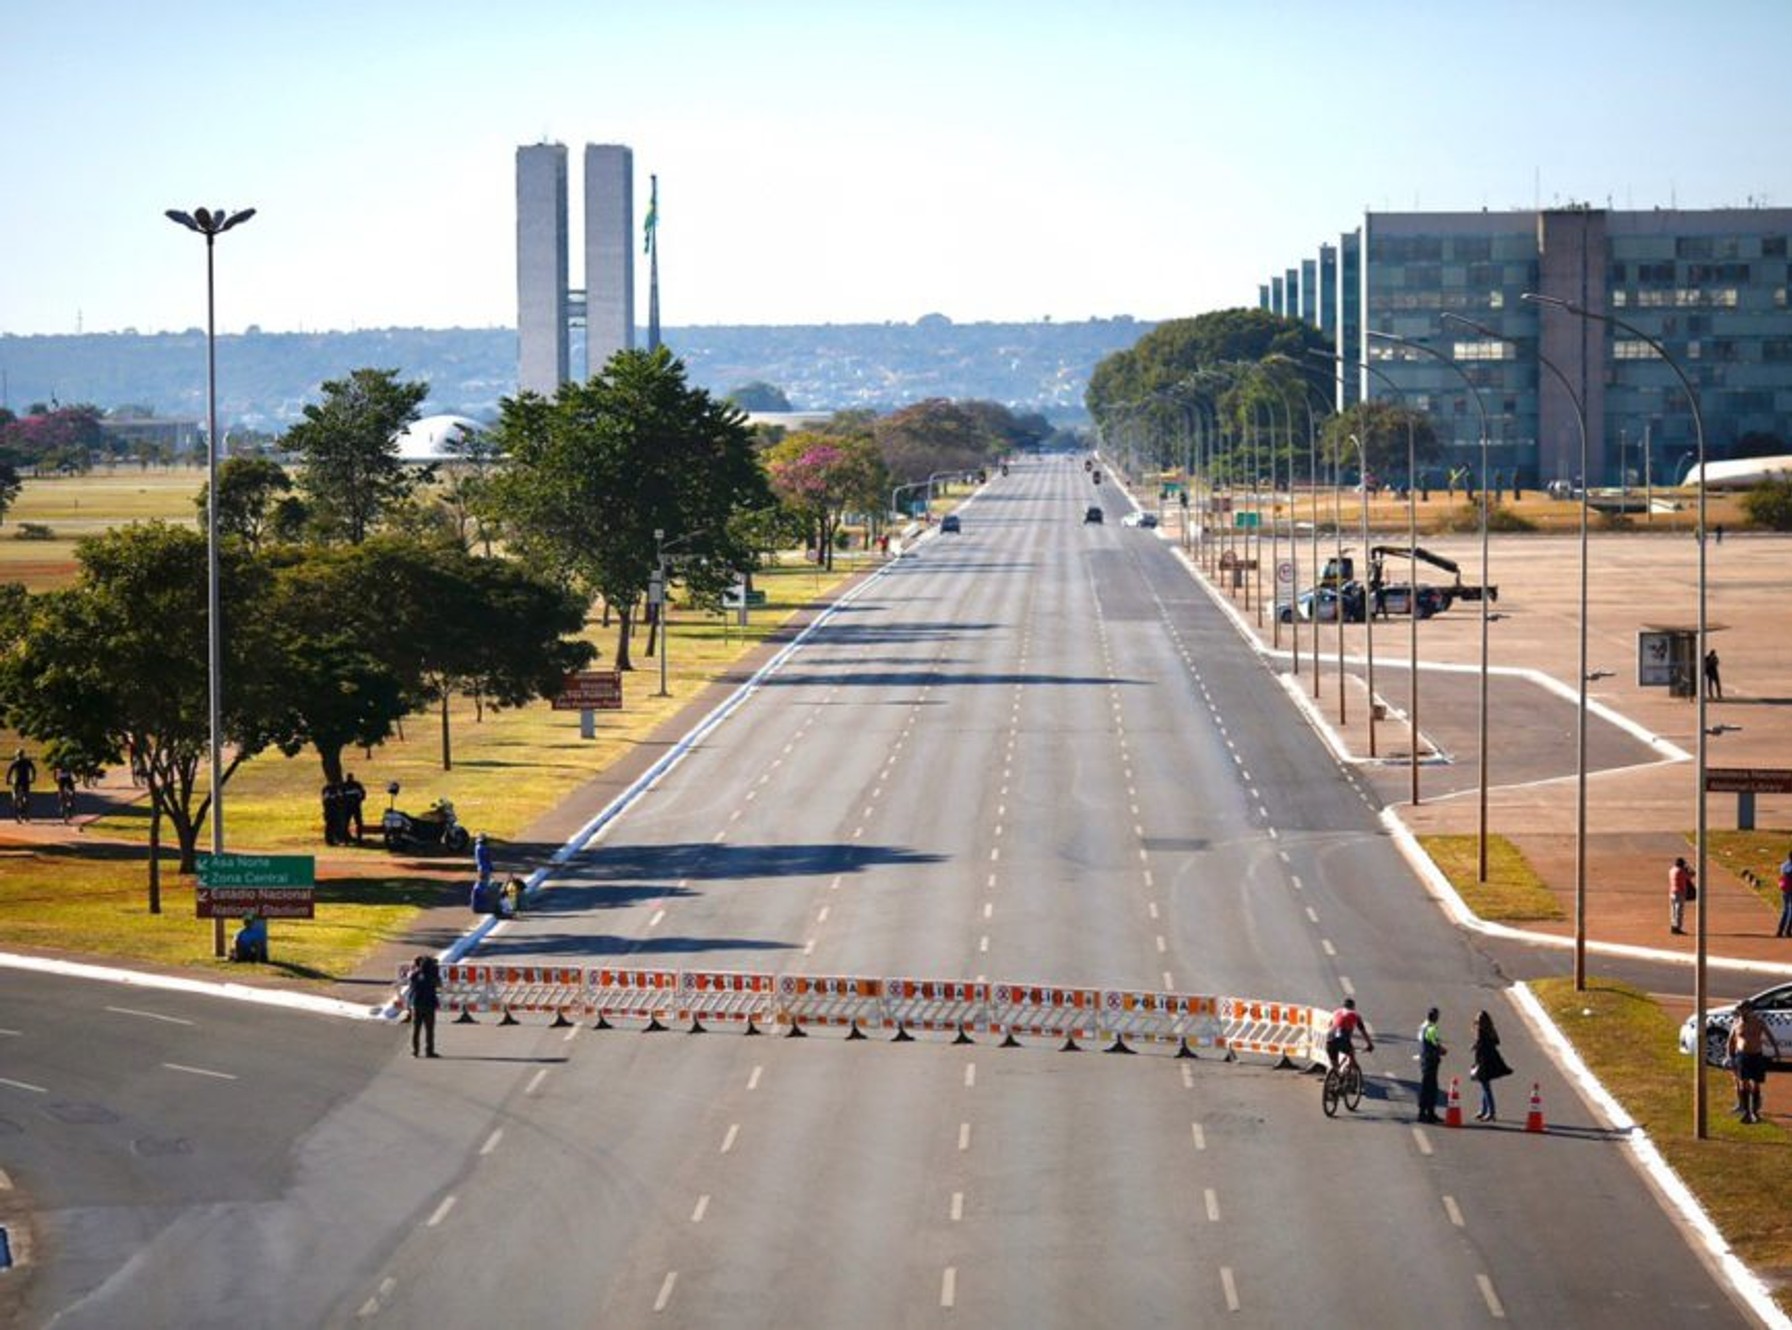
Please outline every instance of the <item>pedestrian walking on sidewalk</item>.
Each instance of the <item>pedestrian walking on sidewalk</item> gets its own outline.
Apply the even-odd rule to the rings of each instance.
[[[1687,902],[1697,898],[1693,872],[1688,866],[1684,857],[1677,857],[1669,873],[1670,931],[1676,935],[1684,932],[1683,923],[1684,909]]]
[[[1497,1114],[1492,1086],[1493,1080],[1512,1074],[1500,1051],[1500,1039],[1490,1014],[1483,1009],[1475,1020],[1470,1079],[1480,1085],[1481,1105],[1476,1117],[1477,1121],[1493,1122]]]
[[[1764,1044],[1771,1044],[1775,1058],[1782,1057],[1782,1051],[1773,1033],[1749,1002],[1745,1001],[1737,1005],[1729,1039],[1729,1050],[1735,1073],[1739,1114],[1744,1123],[1759,1123],[1761,1119],[1762,1092],[1768,1065]]]
[[[1723,700],[1723,694],[1720,676],[1720,662],[1718,654],[1715,649],[1709,649],[1704,659],[1704,678],[1707,696],[1714,700]]]
[[[1776,936],[1783,938],[1792,938],[1792,851],[1779,867],[1779,888],[1782,899],[1782,909],[1777,929]]]
[[[1442,1044],[1439,1026],[1439,1010],[1433,1007],[1428,1010],[1425,1022],[1418,1031],[1419,1055],[1421,1074],[1417,1120],[1422,1123],[1436,1124],[1440,1122],[1436,1109],[1439,1095],[1439,1076],[1442,1060],[1448,1049]]]

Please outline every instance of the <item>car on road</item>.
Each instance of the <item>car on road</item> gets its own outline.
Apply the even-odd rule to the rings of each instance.
[[[1382,586],[1376,594],[1377,613],[1384,615],[1406,615],[1415,601],[1414,588],[1408,583],[1390,583]],[[1442,589],[1428,584],[1419,584],[1416,593],[1417,615],[1422,621],[1440,613],[1448,607],[1448,599]]]
[[[1122,520],[1122,526],[1150,529],[1158,527],[1159,523],[1157,516],[1153,513],[1142,511],[1133,511],[1124,516]]]
[[[947,514],[941,520],[940,527],[941,533],[961,533],[961,524],[960,517],[956,514]]]
[[[1086,510],[1083,518],[1084,524],[1104,524],[1104,514],[1101,507],[1091,505]]]
[[[1779,1055],[1775,1065],[1782,1067],[1792,1066],[1792,983],[1785,983],[1759,992],[1747,1000],[1759,1014],[1779,1045]],[[1706,1026],[1706,1062],[1713,1065],[1728,1065],[1728,1041],[1737,1003],[1707,1010]],[[1679,1048],[1682,1054],[1691,1055],[1696,1037],[1696,1015],[1687,1018],[1680,1031]]]
[[[1363,594],[1360,584],[1353,581],[1345,584],[1341,598],[1336,588],[1330,587],[1313,588],[1301,593],[1293,604],[1283,603],[1278,607],[1277,616],[1282,623],[1292,622],[1296,614],[1303,621],[1333,622],[1337,620],[1341,600],[1346,622],[1360,622],[1363,618]]]

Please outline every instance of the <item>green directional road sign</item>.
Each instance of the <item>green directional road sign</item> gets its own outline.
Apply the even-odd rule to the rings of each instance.
[[[315,857],[310,855],[274,855],[227,853],[223,854],[201,854],[197,856],[199,885],[208,888],[306,888],[315,886]]]

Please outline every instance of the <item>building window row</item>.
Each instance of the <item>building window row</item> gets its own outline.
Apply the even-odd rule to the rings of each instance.
[[[1737,308],[1740,302],[1739,290],[1735,288],[1676,287],[1662,290],[1642,290],[1630,292],[1620,289],[1612,290],[1611,299],[1614,307],[1647,309],[1709,306],[1721,308]]]

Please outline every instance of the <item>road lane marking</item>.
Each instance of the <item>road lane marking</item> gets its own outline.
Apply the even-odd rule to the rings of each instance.
[[[1313,907],[1309,906],[1304,908],[1306,915],[1311,923],[1317,924],[1320,920],[1316,911]]]
[[[451,1194],[442,1200],[426,1222],[426,1227],[431,1228],[439,1226],[456,1204],[456,1197]]]
[[[669,1271],[664,1279],[654,1304],[653,1309],[656,1313],[663,1312],[669,1303],[677,1278],[677,1271]]]
[[[1149,889],[1154,887],[1154,878],[1151,870],[1148,868],[1143,871],[1143,877],[1144,885]]]
[[[232,1081],[239,1079],[237,1075],[229,1073],[182,1064],[163,1062],[162,1066],[166,1069],[217,1079]]]
[[[1205,1151],[1205,1138],[1203,1126],[1198,1121],[1191,1124],[1194,1146],[1197,1151]],[[1192,1082],[1192,1071],[1188,1076]]]
[[[987,953],[989,949],[989,939],[988,935],[984,935],[980,938],[979,947],[979,953]]]
[[[995,824],[994,831],[994,837],[999,838],[1003,835],[1003,824],[999,822]]]
[[[1335,947],[1329,939],[1321,938],[1322,949],[1328,957],[1335,957],[1337,954]]]
[[[824,923],[828,917],[830,907],[824,906],[818,911],[817,918],[817,923]]]
[[[19,1030],[4,1028],[0,1028],[0,1036],[20,1037],[23,1033]]]
[[[991,889],[995,888],[997,884],[997,876],[994,872],[987,875],[986,886]]]
[[[113,1006],[107,1006],[104,1010],[114,1013],[135,1016],[181,1026],[192,1026],[197,1023],[191,1020],[138,1009]]]
[[[1210,1222],[1218,1222],[1220,1217],[1218,1200],[1216,1190],[1209,1188],[1204,1191],[1205,1208],[1207,1216]]]
[[[1000,847],[995,847],[991,849],[989,857],[991,862],[999,861],[1000,855]]]
[[[1442,1202],[1447,1216],[1452,1225],[1459,1228],[1464,1227],[1464,1220],[1459,1207],[1453,1196],[1443,1195]]]
[[[1148,915],[1153,920],[1157,920],[1159,916],[1159,912],[1157,904],[1154,900],[1148,903]]]
[[[548,1068],[543,1067],[537,1070],[525,1087],[525,1096],[531,1096],[535,1094],[548,1074]]]
[[[1240,1309],[1240,1303],[1234,1278],[1231,1268],[1222,1266],[1220,1270],[1222,1284],[1227,1305],[1229,1311],[1235,1312]]]
[[[1414,1125],[1411,1129],[1414,1138],[1421,1155],[1430,1156],[1433,1152],[1431,1144],[1426,1135],[1418,1126]]]
[[[1167,942],[1163,935],[1159,934],[1155,937],[1156,950],[1161,954],[1167,952]]]
[[[756,1065],[752,1070],[748,1079],[747,1086],[748,1091],[756,1090],[759,1086],[763,1070],[763,1065]]]
[[[983,918],[988,919],[992,917],[993,913],[993,902],[985,902],[983,909]]]
[[[706,1213],[710,1200],[709,1194],[701,1194],[698,1199],[691,1217],[692,1224],[701,1223]]]
[[[1290,877],[1290,883],[1294,891],[1299,891],[1303,889],[1303,884],[1301,879],[1297,874]]]
[[[976,1071],[975,1062],[966,1064],[964,1075],[964,1084],[966,1088],[973,1088],[975,1084],[975,1073]]]
[[[662,922],[665,916],[665,909],[658,909],[650,918],[647,925],[649,929],[656,927]]]
[[[729,1125],[720,1149],[720,1153],[725,1154],[730,1153],[737,1139],[739,1131],[739,1123]]]
[[[480,1149],[481,1156],[488,1156],[496,1149],[504,1134],[502,1128],[496,1128],[490,1135]]]
[[[971,1132],[971,1124],[967,1122],[961,1122],[959,1131],[958,1146],[959,1151],[965,1151],[969,1148]]]
[[[1494,1289],[1490,1278],[1484,1274],[1479,1274],[1475,1277],[1490,1314],[1496,1319],[1506,1319],[1503,1306]]]
[[[813,954],[817,939],[811,938],[804,944],[803,953],[806,957]]]
[[[43,1094],[49,1091],[44,1087],[7,1078],[0,1077],[0,1085],[6,1086],[30,1092]]]
[[[964,1194],[960,1192],[954,1192],[951,1199],[950,1212],[950,1221],[955,1222],[961,1222],[963,1217],[964,1203]]]
[[[1176,987],[1170,972],[1166,970],[1163,975],[1164,981],[1164,987],[1166,991],[1175,991]]]
[[[952,1308],[955,1304],[956,1267],[947,1266],[944,1271],[941,1286],[940,1305],[944,1308]]]
[[[1353,982],[1346,976],[1339,976],[1340,987],[1346,996],[1355,996],[1355,990]]]

